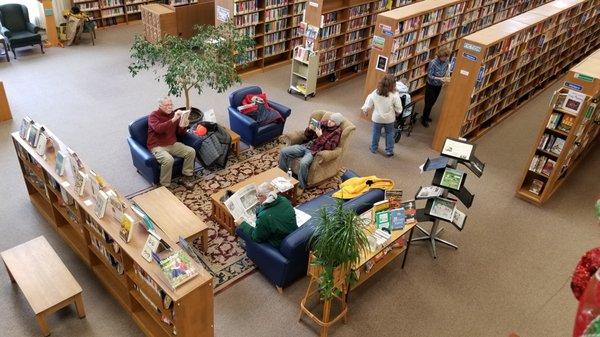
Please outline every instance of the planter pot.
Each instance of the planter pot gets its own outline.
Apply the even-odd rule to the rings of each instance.
[[[334,285],[338,286],[344,283],[346,279],[346,277],[350,271],[350,267],[349,263],[344,265],[340,266],[334,268],[333,273]],[[308,268],[308,275],[317,279],[320,277],[323,267],[319,265],[315,264],[316,258],[313,254],[310,254]]]

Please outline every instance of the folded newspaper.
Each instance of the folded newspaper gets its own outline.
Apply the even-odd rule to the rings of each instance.
[[[236,222],[244,221],[253,227],[255,226],[256,218],[256,210],[259,206],[259,202],[256,195],[256,185],[252,184],[240,189],[224,202],[224,203]]]
[[[271,181],[271,185],[274,187],[281,193],[285,192],[293,188],[293,185],[287,178],[283,177],[276,177]]]

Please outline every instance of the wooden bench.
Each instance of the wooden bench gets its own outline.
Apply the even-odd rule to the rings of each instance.
[[[50,335],[50,331],[46,321],[46,315],[65,307],[74,302],[79,319],[85,317],[85,312],[82,297],[82,289],[44,237],[40,236],[32,240],[0,253],[12,282],[17,283],[33,310],[44,336]]]

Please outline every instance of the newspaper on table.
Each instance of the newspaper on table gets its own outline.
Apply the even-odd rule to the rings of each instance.
[[[294,208],[294,209],[296,216],[296,222],[298,227],[302,226],[304,224],[309,220],[311,219],[311,215],[308,214],[296,208]]]
[[[251,184],[240,189],[224,202],[224,203],[236,222],[241,220],[244,221],[253,227],[255,227],[256,219],[256,210],[259,206],[259,202],[256,195],[256,184]]]
[[[287,178],[283,177],[276,177],[271,181],[271,185],[277,189],[280,193],[283,193],[293,188],[293,184]]]

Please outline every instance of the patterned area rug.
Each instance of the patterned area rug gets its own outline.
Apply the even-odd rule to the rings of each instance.
[[[252,176],[277,166],[280,142],[272,142],[258,148],[252,148],[241,153],[239,157],[231,157],[225,169],[214,171],[202,169],[193,190],[188,190],[182,186],[173,187],[169,190],[208,225],[209,245],[206,254],[200,250],[200,241],[196,240],[193,244],[198,250],[200,258],[205,267],[214,277],[214,285],[215,293],[219,292],[248,275],[255,270],[255,266],[247,256],[244,249],[239,243],[237,237],[231,235],[210,218],[212,208],[209,196],[220,190],[240,182]],[[337,188],[340,180],[339,176],[323,183],[318,186],[308,189],[298,198],[301,203],[312,199],[327,192]]]

